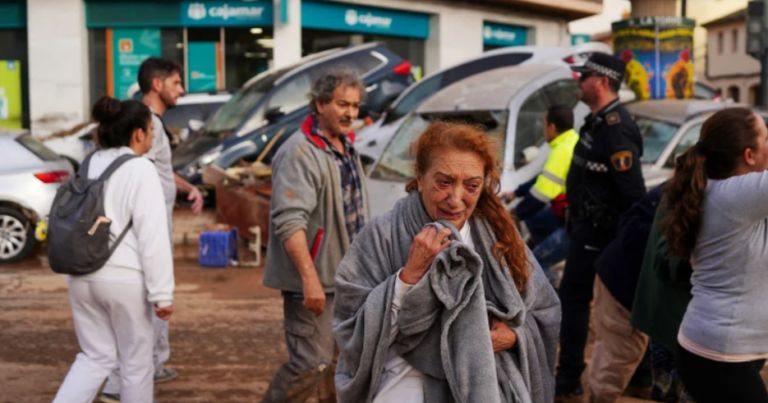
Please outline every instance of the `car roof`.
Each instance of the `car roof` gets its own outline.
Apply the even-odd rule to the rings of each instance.
[[[507,110],[510,101],[517,93],[522,88],[538,78],[559,69],[568,69],[564,65],[550,64],[529,64],[498,68],[474,75],[459,81],[441,90],[423,102],[417,109],[416,113],[441,112],[464,110]]]
[[[351,47],[344,49],[333,49],[330,51],[320,53],[322,57],[318,57],[308,63],[301,65],[279,78],[274,85],[278,86],[284,81],[302,72],[310,69],[329,60],[344,56],[364,50],[371,50],[383,46],[383,44],[378,42],[372,42]]]
[[[660,100],[648,100],[633,102],[626,105],[627,109],[631,115],[644,117],[658,120],[678,125],[681,125],[692,118],[705,113],[736,106],[747,106],[733,103],[693,99],[684,100],[670,99],[671,100],[662,99]]]
[[[227,101],[232,98],[232,94],[228,93],[218,93],[214,94],[206,93],[190,93],[179,97],[177,101],[177,105],[205,104],[218,103],[223,103]]]
[[[269,69],[253,77],[243,84],[242,88],[247,88],[262,77],[276,72],[282,70],[288,70],[288,72],[283,76],[291,74],[291,71],[296,69],[304,64],[342,51],[342,48],[334,48],[328,50],[308,55],[289,65],[282,67]]]

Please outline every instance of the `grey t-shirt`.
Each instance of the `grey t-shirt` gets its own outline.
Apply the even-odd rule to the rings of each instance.
[[[709,180],[705,193],[701,229],[692,255],[693,273],[691,281],[693,298],[688,307],[681,326],[681,332],[686,338],[703,347],[720,353],[737,355],[768,353],[768,172],[757,172],[721,180]]]
[[[154,162],[162,187],[168,215],[168,221],[170,226],[177,191],[174,178],[174,174],[171,162],[171,149],[169,140],[165,132],[161,119],[156,116],[153,110],[154,139],[152,148],[144,156]]]

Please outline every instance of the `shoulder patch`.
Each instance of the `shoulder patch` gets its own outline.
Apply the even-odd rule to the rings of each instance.
[[[621,120],[618,112],[614,112],[607,114],[605,118],[606,119],[606,123],[610,126],[615,125],[621,123]]]
[[[633,164],[633,153],[630,151],[620,151],[613,154],[610,159],[616,171],[621,172],[627,171],[632,168]]]

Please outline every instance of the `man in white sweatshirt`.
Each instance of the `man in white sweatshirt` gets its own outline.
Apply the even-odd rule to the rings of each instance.
[[[149,58],[143,62],[139,70],[138,82],[143,95],[142,102],[149,107],[153,114],[154,139],[152,148],[144,156],[154,163],[162,186],[168,217],[167,221],[169,236],[172,242],[172,214],[177,192],[188,194],[188,200],[192,202],[193,213],[197,215],[201,212],[203,205],[203,197],[198,189],[173,172],[171,161],[170,135],[166,130],[161,117],[169,109],[174,107],[178,99],[184,92],[181,82],[181,66],[171,60],[156,58]],[[170,356],[169,331],[169,322],[155,319],[153,323],[155,334],[155,342],[153,352],[155,367],[155,383],[170,381],[178,376],[177,371],[164,366]],[[105,403],[120,403],[119,371],[115,371],[109,378],[100,400]]]

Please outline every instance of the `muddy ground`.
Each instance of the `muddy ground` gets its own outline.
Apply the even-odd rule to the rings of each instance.
[[[176,291],[171,328],[172,355],[168,365],[178,370],[180,375],[175,381],[156,385],[155,394],[159,403],[226,402],[259,402],[279,364],[287,358],[282,327],[282,302],[279,292],[262,287],[263,268],[204,269],[197,265],[197,247],[176,245],[175,254]],[[21,264],[0,266],[0,403],[47,403],[51,401],[79,350],[73,327],[65,277],[51,272],[43,258],[35,257]],[[185,222],[179,217],[175,221],[174,239],[179,243],[191,236],[178,233],[186,227],[198,227],[200,222]],[[624,398],[622,403],[643,402],[636,399]]]

